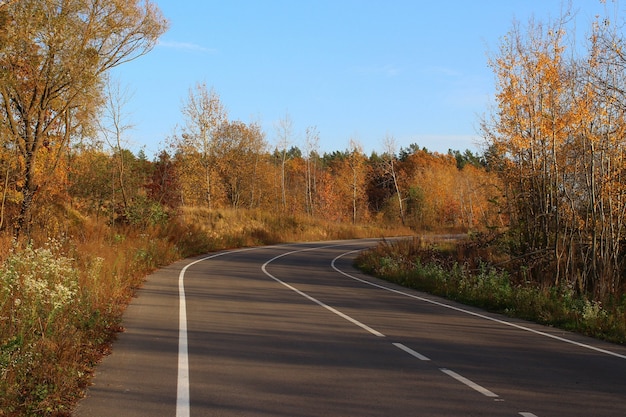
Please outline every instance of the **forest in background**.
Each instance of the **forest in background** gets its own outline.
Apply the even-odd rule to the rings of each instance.
[[[82,141],[65,145],[63,150],[43,149],[35,163],[33,177],[37,187],[32,199],[27,227],[19,225],[24,200],[19,156],[2,158],[1,164],[5,174],[0,215],[0,223],[5,234],[14,236],[17,230],[28,230],[28,237],[54,238],[67,233],[67,219],[89,218],[110,225],[145,227],[163,224],[180,213],[185,206],[209,209],[258,210],[274,213],[278,216],[306,216],[335,223],[401,225],[416,231],[444,230],[461,232],[505,227],[506,221],[500,212],[499,201],[501,187],[496,174],[487,170],[485,158],[468,150],[440,154],[414,145],[396,150],[393,138],[385,138],[386,153],[365,155],[354,140],[346,150],[320,154],[316,144],[320,139],[314,126],[308,129],[304,153],[298,146],[290,144],[291,135],[288,118],[282,121],[282,146],[271,149],[258,125],[228,120],[215,92],[200,85],[191,91],[187,106],[194,105],[193,109],[212,109],[205,113],[195,113],[182,133],[170,139],[169,146],[151,162],[142,151],[137,156],[122,146],[121,131],[106,130],[105,140]]]

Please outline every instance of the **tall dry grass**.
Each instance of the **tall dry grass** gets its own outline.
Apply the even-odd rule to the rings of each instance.
[[[55,212],[54,218],[34,229],[29,246],[18,246],[8,234],[0,234],[0,340],[0,416],[69,416],[73,405],[82,394],[99,359],[109,350],[116,333],[121,330],[120,323],[123,312],[135,292],[150,271],[182,258],[221,249],[288,242],[389,236],[410,233],[405,229],[386,229],[370,225],[362,226],[340,225],[315,220],[309,217],[278,216],[260,211],[230,210],[210,210],[199,208],[186,208],[156,223],[151,222],[132,226],[111,225],[78,215],[70,210],[66,213]]]
[[[220,248],[264,245],[285,242],[320,241],[327,240],[381,237],[388,236],[409,235],[413,233],[410,229],[395,225],[362,224],[358,225],[347,224],[325,221],[305,215],[283,215],[257,210],[245,210],[223,209],[211,210],[204,208],[193,207],[182,209],[180,216],[184,224],[192,224],[200,230],[201,234],[209,237]]]

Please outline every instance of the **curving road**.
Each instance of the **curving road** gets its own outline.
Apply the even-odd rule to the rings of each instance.
[[[626,348],[488,313],[400,287],[361,274],[350,266],[357,251],[377,243],[374,239],[274,246],[221,252],[175,263],[152,274],[124,315],[125,332],[119,335],[112,352],[98,368],[92,385],[74,413],[76,417],[133,416],[519,416],[527,417],[570,416],[626,416]]]

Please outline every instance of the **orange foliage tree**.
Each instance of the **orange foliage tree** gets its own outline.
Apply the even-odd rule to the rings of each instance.
[[[626,133],[626,109],[623,104],[626,97],[624,41],[608,20],[602,19],[594,24],[586,53],[572,45],[570,51],[579,51],[580,55],[566,54],[566,18],[547,25],[531,21],[524,33],[517,23],[502,42],[499,53],[491,62],[497,81],[497,112],[491,121],[485,123],[485,136],[497,162],[493,168],[498,170],[508,198],[512,232],[517,241],[517,254],[527,258],[528,278],[549,285],[563,285],[602,299],[620,292],[624,283],[624,239],[626,235],[626,180],[624,173],[626,149],[622,139]]]

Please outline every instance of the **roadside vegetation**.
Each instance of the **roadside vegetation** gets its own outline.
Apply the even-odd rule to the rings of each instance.
[[[109,350],[117,332],[121,331],[121,315],[149,272],[184,257],[228,248],[285,242],[374,237],[391,234],[407,233],[406,229],[348,225],[342,226],[305,217],[276,216],[258,211],[214,210],[196,208],[183,210],[166,221],[146,227],[108,225],[84,219],[67,230],[67,234],[51,238],[43,231],[32,235],[32,242],[22,247],[6,236],[2,242],[4,254],[0,271],[0,321],[0,416],[69,416],[73,405],[82,395],[98,362]]]
[[[526,258],[512,258],[500,244],[505,243],[490,241],[486,246],[484,234],[457,241],[446,241],[418,238],[382,242],[376,247],[360,254],[355,262],[357,267],[365,272],[394,283],[502,314],[568,330],[616,343],[626,344],[626,296],[610,297],[600,300],[587,294],[580,294],[571,285],[563,284],[559,286],[538,284],[529,280]]]

